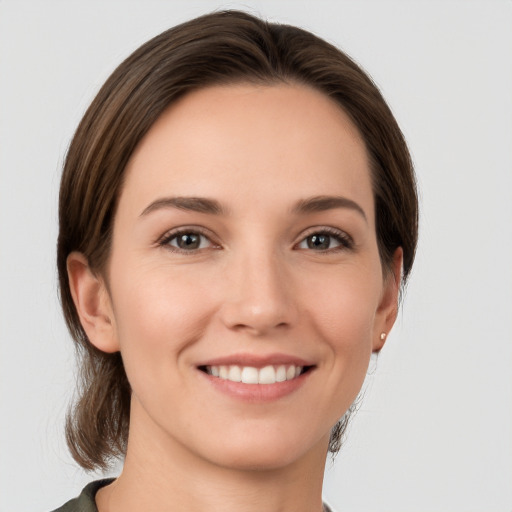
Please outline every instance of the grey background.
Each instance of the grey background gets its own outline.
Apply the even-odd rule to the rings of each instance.
[[[74,495],[92,478],[73,465],[63,439],[63,417],[74,388],[74,351],[62,319],[56,289],[55,254],[57,193],[62,160],[75,126],[98,88],[117,64],[144,41],[176,23],[222,6],[244,8],[270,19],[300,25],[339,45],[369,71],[389,102],[409,142],[416,165],[422,198],[421,237],[416,265],[399,320],[368,380],[365,400],[351,427],[350,435],[333,468],[328,461],[324,497],[339,511],[512,511],[512,13],[512,2],[504,0],[466,1],[257,1],[222,3],[211,1],[97,1],[0,1],[0,511],[53,509]]]

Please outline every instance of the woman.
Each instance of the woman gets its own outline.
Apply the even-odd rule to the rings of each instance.
[[[149,41],[123,62],[106,82],[79,125],[67,155],[61,184],[58,262],[62,302],[67,322],[81,352],[81,394],[67,421],[68,444],[76,461],[86,469],[105,468],[116,455],[126,458],[119,478],[92,483],[80,496],[57,510],[243,510],[322,511],[321,489],[326,453],[338,451],[348,414],[365,377],[371,353],[380,351],[396,318],[399,293],[412,268],[417,236],[417,200],[412,165],[402,134],[377,88],[359,67],[338,49],[299,28],[266,23],[245,13],[230,11],[204,16],[174,28]]]

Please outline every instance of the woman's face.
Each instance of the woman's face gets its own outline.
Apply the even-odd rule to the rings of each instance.
[[[362,386],[371,352],[381,347],[380,333],[390,329],[396,315],[397,281],[382,270],[375,233],[374,206],[367,155],[362,140],[347,115],[323,94],[301,86],[284,85],[268,86],[240,85],[212,87],[189,94],[166,111],[143,139],[130,159],[115,219],[111,255],[108,267],[108,315],[112,329],[110,335],[92,336],[92,341],[105,351],[120,350],[133,391],[131,433],[155,444],[223,466],[247,468],[278,468],[315,451],[325,456],[331,427],[346,411]],[[394,264],[399,269],[399,253]]]

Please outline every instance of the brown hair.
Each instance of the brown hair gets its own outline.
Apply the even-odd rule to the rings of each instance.
[[[60,187],[59,220],[60,225],[57,256],[61,298],[65,319],[78,349],[80,378],[77,400],[68,413],[66,428],[68,445],[75,460],[85,469],[106,468],[111,458],[125,454],[128,431],[131,392],[120,354],[104,354],[90,343],[81,325],[71,296],[65,259],[73,251],[79,251],[86,257],[92,270],[101,274],[109,255],[114,214],[123,182],[124,169],[135,147],[167,107],[185,94],[207,86],[239,82],[262,83],[300,83],[321,91],[341,106],[351,118],[364,140],[370,159],[375,202],[377,239],[383,268],[389,269],[393,253],[400,246],[403,250],[403,284],[409,275],[415,254],[418,214],[415,180],[410,156],[402,134],[390,110],[372,80],[343,52],[307,31],[291,26],[269,23],[240,11],[223,11],[203,16],[170,29],[147,42],[126,59],[109,77],[86,112],[76,131],[67,153]],[[330,450],[334,452],[339,448],[343,425],[338,423],[331,436]]]

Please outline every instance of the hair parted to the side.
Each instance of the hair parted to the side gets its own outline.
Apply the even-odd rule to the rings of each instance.
[[[415,180],[410,156],[402,134],[390,110],[372,80],[343,52],[309,32],[295,27],[267,22],[246,13],[237,11],[222,11],[203,16],[170,29],[147,42],[126,59],[109,77],[86,112],[76,131],[66,156],[60,190],[57,258],[61,300],[66,321],[77,347],[80,379],[77,398],[67,417],[66,430],[68,445],[75,460],[85,469],[107,468],[111,459],[125,454],[128,431],[131,391],[120,354],[104,354],[90,343],[81,325],[71,295],[66,264],[68,255],[73,251],[82,252],[94,272],[101,274],[108,259],[111,244],[113,220],[122,186],[125,167],[136,146],[167,107],[188,92],[213,85],[247,82],[256,84],[297,83],[306,85],[326,94],[350,116],[366,145],[370,161],[375,202],[377,239],[383,270],[390,269],[393,254],[399,246],[403,249],[403,284],[407,280],[414,258],[417,239],[418,210]],[[337,424],[331,436],[330,451],[338,451],[346,420]]]

